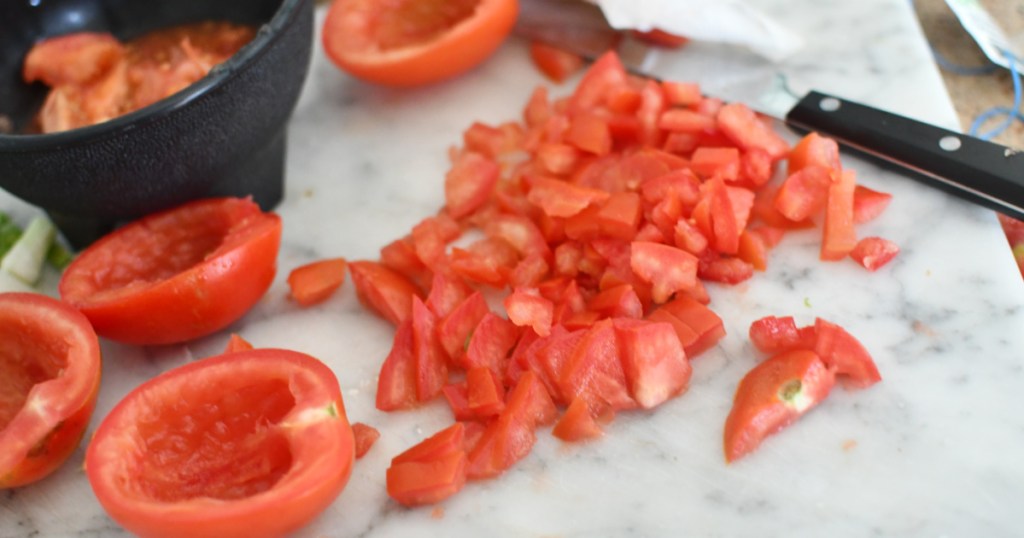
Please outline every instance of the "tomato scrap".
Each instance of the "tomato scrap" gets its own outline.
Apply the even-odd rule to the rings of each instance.
[[[387,2],[376,0],[333,0],[324,21],[322,43],[329,59],[344,71],[370,82],[393,86],[415,86],[439,82],[459,75],[475,67],[491,55],[511,32],[518,13],[518,2],[514,0],[402,0]]]
[[[251,536],[255,528],[263,535],[284,535],[304,525],[331,504],[348,482],[354,459],[354,441],[336,376],[326,365],[311,356],[287,350],[259,349],[231,353],[196,361],[168,371],[140,385],[119,402],[98,427],[86,453],[86,472],[96,497],[112,519],[131,532],[143,536]]]
[[[376,442],[380,436],[380,432],[375,428],[362,422],[356,422],[351,424],[354,438],[354,457],[357,459],[362,458]]]
[[[4,386],[0,394],[0,489],[14,488],[40,480],[60,467],[77,447],[93,413],[101,377],[100,347],[97,337],[85,316],[66,304],[43,295],[24,293],[0,293],[0,373]]]
[[[275,213],[264,213],[251,199],[213,198],[193,202],[145,217],[119,228],[88,247],[65,269],[59,284],[61,298],[85,314],[100,336],[131,344],[146,345],[178,343],[214,333],[239,319],[262,297],[273,281],[282,228],[280,219]]]
[[[343,284],[348,261],[342,258],[320,260],[294,268],[289,274],[287,280],[290,290],[290,295],[300,306],[309,306],[323,301],[330,297]]]
[[[362,302],[397,326],[392,348],[380,369],[376,407],[385,411],[416,408],[442,395],[457,425],[440,433],[444,450],[415,449],[420,455],[392,463],[388,492],[403,505],[434,503],[457,492],[465,482],[496,477],[530,453],[539,427],[554,424],[554,433],[568,442],[598,437],[619,412],[656,408],[687,391],[694,360],[725,337],[725,324],[712,308],[706,282],[736,284],[767,268],[771,250],[791,231],[822,225],[822,258],[846,257],[855,245],[857,185],[851,171],[841,169],[833,141],[812,133],[793,149],[749,108],[703,97],[695,84],[644,80],[628,75],[614,53],[595,61],[568,97],[553,100],[539,87],[526,103],[521,123],[492,126],[476,122],[463,135],[464,146],[450,151],[452,166],[445,179],[445,207],[381,250],[380,261],[351,262],[350,271]],[[870,358],[846,332],[822,320],[808,331],[780,321],[752,327],[752,338],[778,356],[765,381],[759,374],[744,383],[765,394],[795,379],[809,383],[774,404],[778,409],[805,412],[837,375],[862,386],[878,380]],[[757,398],[744,397],[730,427],[735,457],[753,449],[767,431],[745,432],[763,411]],[[774,410],[768,424],[778,426],[796,415]],[[770,181],[781,164],[789,167],[781,183]],[[477,238],[457,247],[453,241],[472,231]],[[483,293],[498,293],[493,311]]]
[[[834,373],[814,352],[806,350],[792,350],[775,355],[757,365],[739,383],[732,408],[725,424],[724,444],[726,460],[731,463],[755,450],[766,436],[776,433],[818,404],[829,394],[834,382]]]

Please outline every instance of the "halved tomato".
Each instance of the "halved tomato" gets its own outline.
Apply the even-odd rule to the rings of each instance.
[[[0,372],[3,388],[0,392],[0,489],[17,487],[39,480],[59,467],[77,447],[93,411],[101,376],[100,350],[97,337],[84,315],[66,304],[43,295],[26,293],[0,293]]]
[[[479,64],[492,54],[510,33],[518,15],[518,0],[399,0],[384,2],[377,0],[333,0],[323,26],[323,45],[328,56],[338,67],[355,76],[374,83],[395,86],[413,86],[433,83],[462,74]]]
[[[197,361],[161,374],[133,390],[114,408],[98,428],[86,454],[86,472],[98,500],[112,518],[128,530],[141,536],[252,536],[255,530],[266,536],[284,535],[301,527],[330,505],[348,482],[354,459],[354,435],[347,418],[337,378],[325,364],[308,355],[286,350],[262,349],[232,353]]]
[[[262,297],[273,281],[282,227],[277,214],[263,212],[252,200],[235,198],[216,198],[196,201],[140,219],[116,230],[84,250],[64,272],[58,288],[63,299],[85,314],[99,335],[126,343],[145,345],[182,342],[210,334],[239,319]]]

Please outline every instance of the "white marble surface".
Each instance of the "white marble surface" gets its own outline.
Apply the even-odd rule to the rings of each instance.
[[[258,307],[231,328],[258,346],[288,347],[313,354],[331,365],[341,381],[350,419],[378,426],[383,436],[366,457],[358,461],[347,489],[321,517],[299,534],[304,537],[391,536],[1019,536],[1024,535],[1024,417],[1018,401],[1024,387],[1024,287],[992,213],[847,157],[863,184],[894,193],[894,201],[882,218],[862,227],[859,232],[894,239],[904,250],[893,263],[872,275],[851,262],[819,263],[816,233],[790,235],[771,256],[768,272],[736,287],[712,287],[713,307],[725,320],[728,337],[696,361],[690,391],[652,413],[622,413],[599,441],[568,447],[543,431],[532,454],[498,480],[471,484],[443,505],[443,517],[433,517],[431,507],[409,510],[387,500],[383,474],[391,457],[451,420],[442,403],[414,412],[383,414],[372,406],[376,374],[390,344],[392,327],[360,308],[350,285],[322,306],[302,311],[285,299],[288,269],[319,257],[374,258],[380,247],[441,206],[446,150],[473,120],[495,122],[516,118],[531,89],[542,80],[531,66],[522,43],[512,41],[489,63],[460,80],[417,91],[387,91],[357,83],[331,67],[319,50],[291,127],[287,196],[279,211],[286,223],[278,278]],[[947,126],[955,126],[955,116],[906,0],[827,1],[767,0],[758,5],[804,36],[808,47],[779,67],[741,51],[694,44],[681,51],[683,70],[662,76],[702,81],[707,91],[752,100],[780,69],[797,89],[814,87]],[[835,391],[821,406],[737,464],[724,465],[721,446],[722,428],[737,381],[758,360],[745,336],[750,322],[767,314],[793,315],[803,324],[819,316],[841,324],[865,343],[878,363],[884,382],[861,392]],[[0,493],[0,537],[117,535],[121,532],[96,503],[81,468],[81,448],[55,476],[27,488]],[[138,348],[104,342],[104,379],[91,429],[134,385],[159,372],[223,349],[229,331],[181,346]],[[26,217],[33,210],[0,193],[0,207]]]

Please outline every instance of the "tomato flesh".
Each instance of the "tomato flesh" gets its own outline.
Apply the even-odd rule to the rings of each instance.
[[[249,536],[254,528],[268,535],[284,534],[299,528],[331,504],[348,481],[354,457],[354,440],[336,378],[327,366],[309,355],[283,350],[262,349],[227,354],[194,362],[169,371],[137,387],[116,406],[98,428],[86,454],[86,470],[96,496],[111,517],[130,531],[143,536]]]
[[[0,370],[0,489],[19,487],[41,479],[56,470],[77,447],[94,408],[101,377],[100,351],[97,337],[84,316],[67,305],[42,295],[19,293],[0,294]]]
[[[197,201],[146,217],[116,230],[84,250],[64,272],[59,285],[61,297],[87,316],[98,334],[121,342],[144,345],[176,343],[211,334],[242,317],[264,294],[273,281],[281,233],[281,220],[276,214],[263,212],[251,199],[218,198]]]

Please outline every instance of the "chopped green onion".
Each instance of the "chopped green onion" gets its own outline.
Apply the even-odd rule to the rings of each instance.
[[[38,281],[47,252],[54,240],[56,233],[56,228],[47,218],[40,216],[34,218],[21,236],[0,261],[0,269],[20,279],[27,284],[32,285]]]
[[[8,214],[0,211],[0,258],[1,260],[22,234],[22,230],[15,224]]]
[[[36,290],[18,278],[5,271],[0,270],[0,293],[13,292],[36,292]]]

